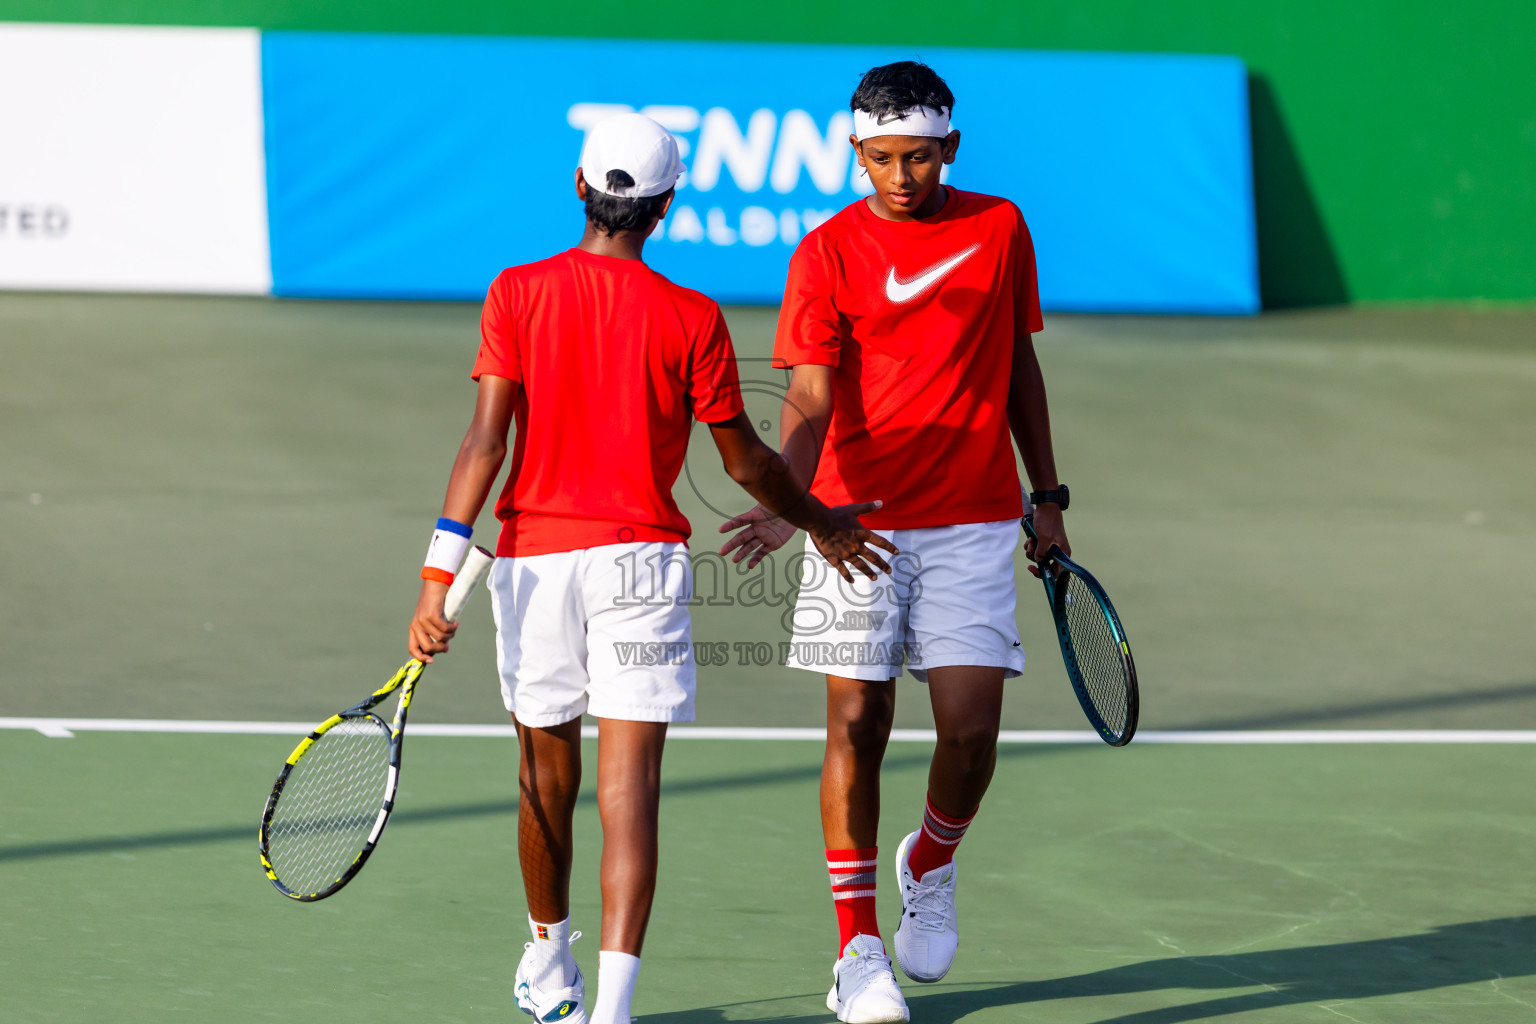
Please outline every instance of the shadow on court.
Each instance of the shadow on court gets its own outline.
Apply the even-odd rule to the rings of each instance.
[[[1420,992],[1466,984],[1536,976],[1536,917],[1526,916],[1449,925],[1415,935],[1239,954],[1166,958],[1070,977],[962,990],[903,985],[913,1020],[931,1024],[953,1024],[975,1012],[1062,999],[1080,999],[1174,990],[1263,989],[1101,1019],[1098,1024],[1172,1024],[1304,1004],[1323,1004]],[[826,1014],[786,1015],[769,1012],[753,1016],[747,1006],[728,1004],[666,1015],[675,1024],[723,1024],[738,1021],[808,1024],[827,1020]]]
[[[255,840],[255,818],[251,822],[237,825],[91,837],[0,847],[0,863],[90,854],[129,852]],[[820,780],[820,762],[767,771],[663,782],[662,798]],[[515,798],[414,809],[402,806],[390,817],[390,828],[474,818],[515,815],[518,804]],[[1005,746],[999,749],[1000,760],[1064,751],[1065,746]],[[928,764],[932,753],[925,749],[920,752],[885,757],[885,766],[897,769]],[[595,793],[590,790],[580,793],[578,804],[595,804]],[[515,789],[515,777],[508,775],[508,790]]]

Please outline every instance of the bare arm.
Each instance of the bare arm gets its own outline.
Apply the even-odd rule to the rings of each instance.
[[[792,368],[790,384],[781,407],[780,445],[792,479],[807,493],[815,476],[833,409],[833,366],[802,364]],[[765,555],[786,543],[794,532],[793,524],[779,518],[763,505],[725,522],[719,531],[741,530],[721,547],[721,555],[735,551],[733,562],[749,556],[748,568],[756,566]]]
[[[1051,490],[1059,486],[1052,444],[1049,412],[1043,378],[1031,336],[1027,334],[1015,341],[1011,371],[1007,410],[1010,428],[1026,469],[1033,490]],[[1048,551],[1053,544],[1069,555],[1071,549],[1065,533],[1061,510],[1055,503],[1044,503],[1036,508],[1034,526],[1039,538],[1039,550]],[[1033,560],[1037,549],[1033,541],[1026,541],[1026,552]]]
[[[790,461],[761,441],[744,411],[728,421],[709,425],[728,474],[760,503],[761,507],[810,533],[818,549],[845,578],[851,580],[850,565],[872,579],[876,574],[870,566],[889,572],[889,566],[869,545],[874,545],[896,554],[893,544],[863,528],[856,516],[880,507],[878,501],[829,509],[796,479]]]
[[[485,375],[480,378],[475,411],[452,468],[441,516],[472,525],[478,517],[504,460],[515,404],[521,389],[520,383],[501,377]],[[423,580],[416,610],[408,632],[408,646],[412,657],[427,663],[433,661],[431,654],[448,651],[448,641],[457,629],[457,624],[448,622],[443,615],[443,602],[449,587],[437,581]]]
[[[802,488],[809,490],[817,468],[833,410],[833,383],[834,367],[814,364],[801,364],[792,368],[790,384],[781,407],[780,441],[782,452],[789,464],[791,475]]]

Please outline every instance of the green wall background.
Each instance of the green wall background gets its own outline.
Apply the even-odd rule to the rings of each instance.
[[[782,0],[772,8],[683,0],[665,6],[529,3],[489,0],[75,0],[0,0],[0,20],[251,26],[263,28],[899,44],[920,58],[926,45],[1237,54],[1251,66],[1262,289],[1266,306],[1437,300],[1515,302],[1536,300],[1536,2],[1524,0],[1472,0],[1451,4],[1426,0],[1076,0],[1070,3],[953,0],[925,9]]]

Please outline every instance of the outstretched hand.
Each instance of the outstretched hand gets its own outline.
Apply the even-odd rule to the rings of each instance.
[[[899,554],[899,549],[888,540],[863,527],[857,517],[881,508],[882,502],[877,501],[839,506],[829,509],[831,527],[811,533],[811,538],[818,550],[846,581],[853,582],[850,566],[872,580],[878,578],[875,568],[888,574],[892,571],[889,565],[871,546],[883,549],[891,554]]]
[[[749,557],[747,568],[754,568],[766,555],[787,543],[797,528],[781,517],[769,511],[760,504],[748,511],[732,518],[721,525],[718,532],[725,533],[740,526],[741,530],[723,544],[719,552],[722,556],[735,552],[732,556],[733,563],[738,563],[744,558]]]

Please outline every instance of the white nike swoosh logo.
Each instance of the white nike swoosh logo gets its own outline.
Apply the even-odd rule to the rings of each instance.
[[[906,283],[897,281],[895,268],[891,267],[886,284],[886,295],[892,303],[903,303],[910,300],[930,287],[976,252],[981,246],[974,245]]]

